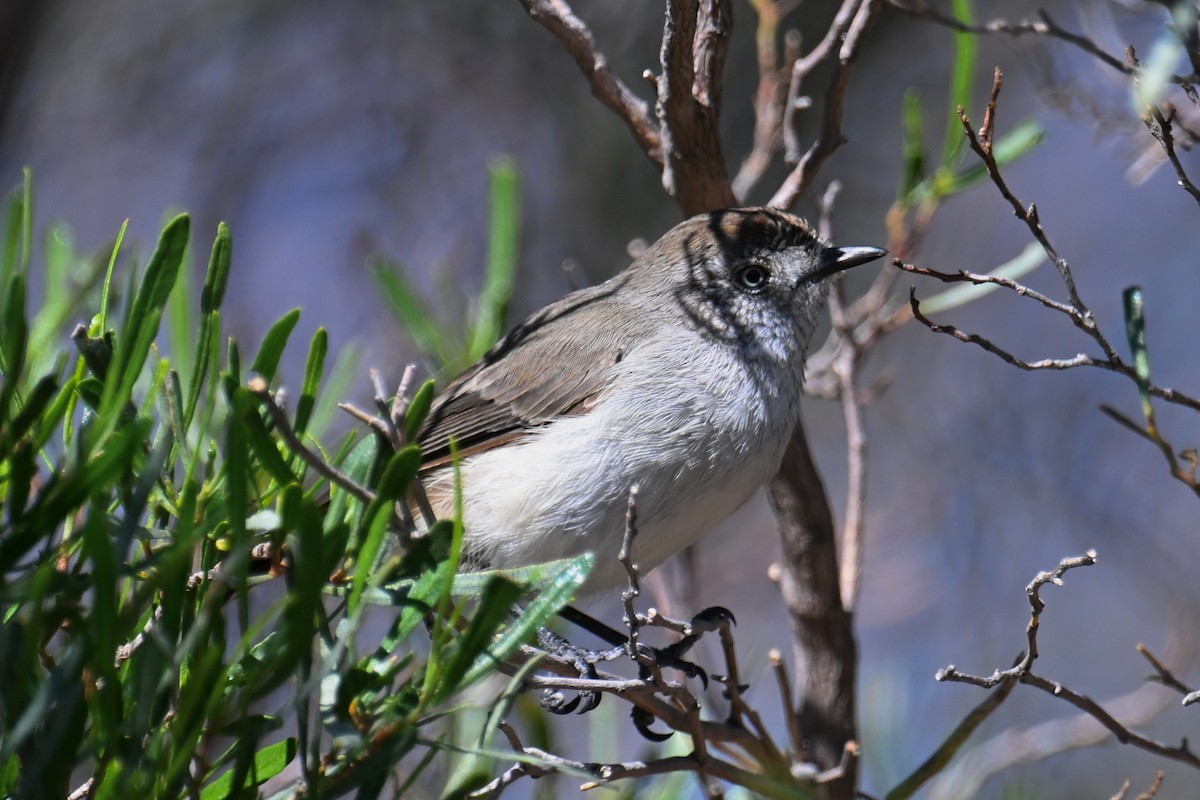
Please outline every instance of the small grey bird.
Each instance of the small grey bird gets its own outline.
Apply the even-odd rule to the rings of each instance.
[[[588,589],[617,587],[626,579],[618,559],[630,486],[638,484],[638,532],[633,559],[647,572],[731,514],[775,474],[798,417],[805,353],[832,274],[883,256],[886,251],[870,247],[835,247],[819,239],[802,219],[773,208],[746,208],[705,213],[677,225],[620,274],[599,285],[570,294],[523,321],[437,398],[418,437],[425,450],[425,487],[438,517],[454,513],[449,441],[457,440],[464,496],[465,562],[477,568],[508,568],[593,552],[596,558]]]

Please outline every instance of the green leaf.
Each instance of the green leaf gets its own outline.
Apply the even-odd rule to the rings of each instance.
[[[0,256],[0,286],[5,286],[14,274],[27,274],[32,236],[32,173],[27,167],[23,172],[22,184],[11,192],[6,207],[5,232],[3,244],[3,252]]]
[[[218,224],[218,230],[212,248],[201,297],[201,313],[208,314],[219,309],[222,305],[231,268],[232,246],[231,232],[227,224],[223,221]]]
[[[117,259],[130,221],[125,218],[119,230],[110,255],[102,287],[100,311],[97,318],[96,330],[92,334],[99,336],[103,335],[107,329],[107,314],[109,303],[111,284]]]
[[[520,175],[514,163],[508,158],[497,160],[490,168],[491,186],[488,259],[474,327],[470,340],[467,360],[472,363],[482,357],[500,337],[513,288],[516,269],[520,226],[519,215]]]
[[[214,332],[219,330],[219,308],[222,303],[231,267],[231,234],[227,225],[221,221],[213,244],[201,294],[200,330],[197,338],[187,402],[184,413],[183,426],[185,430],[190,428],[202,389],[206,382],[209,364],[214,347]]]
[[[407,410],[405,423],[406,435],[406,441],[412,442],[416,440],[418,432],[426,417],[431,406],[435,390],[435,381],[427,380],[418,390],[412,399]]]
[[[479,677],[494,670],[497,664],[496,656],[489,652],[487,658],[483,657],[498,630],[512,614],[513,606],[524,592],[523,587],[499,575],[493,575],[484,586],[476,612],[470,621],[465,632],[457,641],[452,655],[446,662],[435,692],[434,701],[440,702],[470,684],[464,680],[469,668],[477,661],[490,666],[482,674],[477,668],[471,673]]]
[[[1135,375],[1144,417],[1150,430],[1156,431],[1155,417],[1150,394],[1150,370],[1145,328],[1144,299],[1140,287],[1130,286],[1123,291],[1123,305],[1126,328],[1126,333],[1132,356]]]
[[[104,399],[100,414],[109,430],[115,423],[117,414],[130,399],[134,385],[146,360],[151,345],[158,331],[164,308],[178,275],[186,249],[190,228],[190,218],[182,213],[169,222],[163,230],[130,310],[128,326],[118,341],[114,361],[115,368],[111,377],[106,383]]]
[[[538,629],[546,625],[559,610],[573,599],[591,571],[595,556],[589,553],[573,558],[534,567],[527,573],[535,577],[532,586],[538,595],[523,608],[523,613],[506,628],[484,653],[479,656],[461,682],[461,687],[466,687],[494,672],[496,664],[505,659],[533,637]]]
[[[345,399],[353,383],[359,377],[359,366],[362,355],[362,346],[351,343],[341,349],[335,361],[330,376],[325,382],[320,396],[317,400],[308,429],[311,435],[319,437],[329,426],[338,407],[338,403]]]
[[[401,268],[381,257],[375,256],[368,261],[369,273],[382,293],[387,308],[423,353],[437,356],[443,361],[447,360],[443,345],[444,337],[437,323],[417,291],[409,282]]]
[[[316,404],[316,396],[319,389],[328,347],[328,335],[326,329],[322,327],[316,331],[311,342],[305,366],[305,375],[300,397],[297,403],[294,424],[294,431],[299,438],[303,436]]]
[[[359,610],[363,594],[386,536],[391,515],[390,504],[383,504],[377,507],[368,527],[368,532],[358,553],[353,576],[351,592],[348,601],[348,612],[353,618]]]
[[[902,171],[898,195],[898,201],[911,202],[911,196],[925,176],[925,160],[922,140],[923,136],[923,114],[919,95],[915,89],[911,88],[905,92],[902,103]]]
[[[421,457],[420,448],[415,445],[409,445],[393,455],[389,460],[378,485],[377,492],[377,498],[391,502],[402,500],[411,481],[416,475],[421,463]]]
[[[297,739],[290,737],[280,742],[260,749],[255,755],[252,773],[254,777],[253,786],[260,786],[271,778],[279,774],[295,757],[297,750]],[[236,768],[231,768],[203,789],[200,794],[201,800],[220,800],[232,796],[234,792],[247,787],[233,786],[233,779]]]
[[[57,377],[53,375],[47,375],[40,380],[26,398],[24,406],[4,433],[6,438],[10,441],[14,441],[24,435],[39,419],[46,407],[54,397],[57,390]]]
[[[1029,153],[1045,139],[1045,131],[1040,122],[1032,119],[1025,119],[994,143],[993,154],[998,166],[1003,168]],[[938,188],[943,197],[959,193],[984,180],[988,174],[985,165],[975,164],[957,173],[946,170],[940,171],[939,178],[945,178],[945,183]]]
[[[259,462],[279,484],[284,485],[299,481],[298,477],[292,471],[280,453],[278,447],[268,431],[259,411],[256,397],[243,387],[237,391],[246,393],[244,400],[239,399],[238,407],[244,410],[242,421],[245,426],[245,434],[252,450]]]
[[[958,108],[968,109],[975,67],[977,45],[974,34],[958,31],[953,33],[954,53],[949,101],[948,123],[940,166],[950,168],[955,164],[966,143],[958,113]],[[973,3],[969,0],[952,0],[952,11],[955,18],[968,26],[974,23]]]
[[[21,763],[19,757],[15,754],[7,756],[0,765],[0,796],[7,797],[14,795],[16,789],[19,783],[21,772]]]
[[[4,307],[4,319],[0,324],[0,373],[5,377],[0,390],[0,422],[9,417],[16,408],[10,410],[10,406],[17,397],[17,387],[25,365],[28,330],[26,320],[26,283],[24,274],[13,273],[6,288]]]
[[[275,323],[266,334],[262,345],[252,365],[252,371],[259,374],[269,383],[273,381],[281,358],[291,333],[299,319],[301,311],[298,307],[286,314]]]

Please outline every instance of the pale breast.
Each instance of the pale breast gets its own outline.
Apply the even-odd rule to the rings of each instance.
[[[798,388],[750,373],[730,350],[684,332],[662,340],[660,348],[636,350],[620,363],[609,388],[589,414],[565,417],[502,447],[469,457],[462,466],[468,548],[478,562],[491,567],[510,567],[592,552],[598,557],[588,587],[601,588],[622,584],[625,574],[615,558],[623,537],[629,486],[639,485],[639,522],[634,559],[647,571],[733,513],[776,471],[797,415]],[[428,485],[438,513],[450,513],[452,478],[445,469],[434,475]]]

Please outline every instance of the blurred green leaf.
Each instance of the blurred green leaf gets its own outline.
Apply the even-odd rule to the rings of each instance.
[[[425,419],[432,404],[433,397],[435,393],[435,384],[434,380],[427,380],[414,395],[409,405],[405,421],[406,441],[412,442],[416,441],[419,430]]]
[[[954,58],[951,77],[948,120],[940,167],[952,168],[966,145],[966,141],[958,115],[958,108],[969,109],[971,91],[974,77],[977,47],[974,34],[955,30],[953,34]],[[973,24],[975,18],[972,0],[952,0],[952,15],[967,26]]]
[[[253,768],[253,786],[259,786],[278,774],[294,759],[297,751],[297,740],[290,737],[280,742],[264,747],[255,754]],[[233,792],[249,787],[233,786],[234,769],[230,769],[203,789],[200,794],[201,800],[216,800],[235,796]]]
[[[1145,327],[1144,297],[1140,287],[1130,286],[1123,291],[1122,297],[1127,339],[1130,347],[1134,369],[1143,415],[1152,434],[1156,431],[1156,422],[1150,392],[1150,369]]]
[[[462,636],[458,639],[453,653],[445,665],[445,671],[435,693],[434,702],[439,702],[465,688],[484,675],[494,673],[499,661],[506,657],[505,646],[511,639],[511,634],[500,639],[495,650],[489,650],[493,637],[513,612],[513,605],[524,593],[524,588],[500,575],[493,575],[484,585],[477,608]],[[476,661],[481,662],[473,668],[468,678],[468,670]]]
[[[111,283],[119,253],[130,221],[125,219],[120,228],[111,251],[102,286],[100,309],[97,319],[96,329],[92,333],[97,336],[101,336],[107,331],[107,313],[109,308]]]
[[[943,312],[973,302],[999,288],[997,284],[961,284],[920,301],[920,309],[923,314],[931,315]],[[1047,261],[1047,257],[1043,248],[1036,242],[1032,242],[1015,258],[993,269],[988,275],[995,277],[1015,280],[1029,273]]]
[[[368,532],[358,553],[352,581],[352,586],[348,601],[348,613],[352,616],[356,615],[361,606],[363,593],[374,570],[375,563],[383,544],[391,517],[391,504],[380,504],[369,521]]]
[[[491,166],[489,244],[484,284],[478,300],[478,309],[467,355],[466,363],[473,363],[483,356],[501,336],[514,283],[519,242],[520,175],[512,159],[504,158],[498,160]]]
[[[1045,131],[1040,122],[1026,118],[993,144],[993,154],[998,166],[1002,168],[1013,163],[1030,152],[1045,139]],[[956,173],[946,170],[938,175],[943,182],[938,189],[943,196],[950,196],[962,192],[987,178],[987,168],[982,164],[974,164]]]
[[[377,256],[368,261],[369,273],[382,293],[386,307],[401,326],[423,352],[435,355],[445,362],[449,355],[444,348],[444,335],[415,288],[410,284],[401,267]]]
[[[497,662],[502,661],[531,639],[539,628],[544,627],[559,610],[573,599],[591,571],[595,556],[589,553],[577,557],[539,566],[524,574],[536,576],[530,585],[537,590],[535,597],[523,607],[523,613],[502,631],[500,635],[484,654],[479,657],[461,682],[461,687],[469,686],[494,671]]]
[[[898,196],[900,202],[912,202],[912,195],[925,176],[925,160],[923,144],[923,114],[919,95],[915,89],[911,88],[905,92],[902,104],[902,170]]]

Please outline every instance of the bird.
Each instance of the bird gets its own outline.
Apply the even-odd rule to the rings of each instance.
[[[647,572],[733,513],[777,472],[787,443],[799,418],[805,357],[832,275],[886,255],[875,247],[839,247],[822,240],[802,218],[772,207],[726,209],[697,215],[675,226],[625,269],[603,283],[568,294],[519,323],[487,353],[436,396],[416,438],[423,450],[422,480],[436,517],[453,516],[456,479],[463,490],[464,564],[472,570],[507,569],[592,553],[595,558],[585,589],[602,591],[623,585],[627,573],[618,561],[631,487],[636,486],[638,530],[633,560]]]

